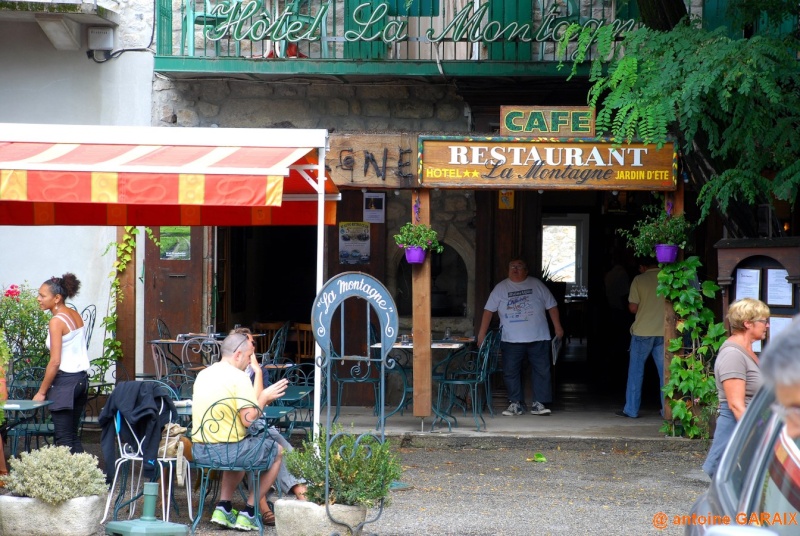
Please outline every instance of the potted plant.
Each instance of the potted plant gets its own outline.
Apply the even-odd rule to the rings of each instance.
[[[69,447],[48,446],[37,450],[22,453],[20,457],[9,459],[10,471],[6,479],[6,487],[12,495],[0,495],[0,534],[20,536],[48,536],[54,533],[54,525],[40,520],[52,520],[58,524],[55,532],[62,536],[92,536],[99,530],[107,491],[104,474],[98,466],[98,459],[89,453],[71,454]]]
[[[633,226],[633,230],[618,229],[617,233],[626,238],[629,246],[638,257],[651,257],[655,256],[658,261],[663,263],[676,261],[678,250],[685,247],[689,232],[693,229],[693,225],[685,219],[683,214],[673,215],[670,204],[665,211],[655,207],[650,207],[651,214],[647,215]]]
[[[281,499],[275,502],[276,529],[279,535],[301,534],[326,536],[333,533],[342,533],[342,526],[330,520],[328,513],[336,520],[344,523],[357,535],[366,519],[367,509],[388,505],[390,485],[401,477],[401,468],[387,441],[382,442],[375,436],[369,434],[360,436],[343,432],[341,426],[335,426],[331,431],[329,448],[325,428],[321,429],[315,440],[310,434],[301,447],[284,454],[284,462],[291,473],[306,480],[308,501]],[[326,495],[326,451],[328,462],[328,491]]]
[[[398,247],[405,249],[406,260],[410,263],[417,264],[424,262],[426,250],[431,250],[438,253],[442,252],[445,248],[437,241],[438,233],[426,224],[415,224],[408,222],[401,227],[398,234],[393,235]]]
[[[672,421],[665,421],[661,431],[673,435],[684,435],[691,438],[709,439],[713,433],[714,419],[718,402],[718,395],[713,370],[713,362],[718,350],[727,337],[723,322],[715,322],[714,313],[704,304],[704,298],[713,299],[719,288],[713,281],[705,281],[697,288],[697,272],[701,264],[698,257],[693,256],[685,260],[663,266],[658,276],[657,293],[672,303],[676,318],[676,329],[679,336],[669,341],[665,350],[673,355],[668,370],[668,379],[662,389],[672,412]]]

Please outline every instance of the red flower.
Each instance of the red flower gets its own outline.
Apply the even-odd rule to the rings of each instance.
[[[18,285],[13,284],[9,286],[4,295],[4,297],[8,297],[13,298],[19,301],[20,291],[20,289]]]

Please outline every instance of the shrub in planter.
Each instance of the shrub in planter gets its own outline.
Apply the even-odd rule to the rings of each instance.
[[[674,245],[684,249],[689,233],[693,228],[693,224],[687,221],[684,215],[672,215],[670,210],[662,210],[656,207],[649,207],[650,213],[635,224],[632,230],[618,229],[617,233],[626,238],[628,245],[638,257],[654,257],[657,245]]]
[[[308,502],[281,499],[275,502],[276,529],[279,535],[304,536],[343,533],[343,524],[357,534],[365,522],[368,508],[381,507],[388,504],[390,484],[400,477],[401,471],[399,463],[391,452],[389,443],[380,441],[377,437],[370,435],[357,436],[343,433],[337,425],[329,439],[323,427],[315,440],[310,434],[301,447],[285,454],[284,460],[290,472],[306,480]],[[329,485],[326,504],[326,452],[328,452],[328,475]]]
[[[65,536],[90,536],[97,532],[103,512],[107,490],[104,473],[99,469],[96,456],[85,453],[72,455],[68,447],[45,447],[9,460],[10,472],[6,479],[6,487],[13,495],[0,495],[0,534],[19,536],[48,536],[55,533]],[[50,523],[42,523],[41,519],[50,520],[57,524],[57,529]]]

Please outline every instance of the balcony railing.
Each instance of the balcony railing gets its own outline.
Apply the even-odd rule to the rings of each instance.
[[[342,74],[454,75],[473,76],[532,74],[553,69],[558,60],[556,41],[570,23],[593,27],[610,24],[621,34],[635,26],[636,4],[634,0],[453,0],[327,0],[158,0],[156,69],[160,71],[181,71]]]

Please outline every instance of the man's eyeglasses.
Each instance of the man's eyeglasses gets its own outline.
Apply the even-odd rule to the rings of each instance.
[[[249,340],[246,336],[245,339],[241,342],[237,346],[232,353],[233,354],[234,354],[241,349],[240,348],[246,343],[250,341]]]
[[[770,406],[773,412],[780,418],[785,421],[789,417],[796,421],[800,420],[800,407],[793,406],[789,407],[784,406],[778,403],[775,403]]]
[[[526,267],[524,265],[520,264],[510,264],[509,267],[509,269],[513,269],[524,270]]]

